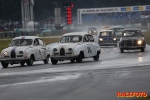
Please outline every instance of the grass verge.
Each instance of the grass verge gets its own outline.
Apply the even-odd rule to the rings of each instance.
[[[146,43],[150,45],[150,31],[146,31],[148,32],[143,32]]]
[[[2,50],[8,47],[8,44],[12,43],[11,42],[11,40],[0,40],[0,54]],[[59,38],[42,38],[46,45],[52,43],[57,42],[61,39]]]

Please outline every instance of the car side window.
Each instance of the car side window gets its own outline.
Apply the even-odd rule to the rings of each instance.
[[[44,45],[43,40],[39,39],[38,38],[39,44],[40,45]]]
[[[83,39],[83,42],[89,42],[89,40],[88,35],[85,35]]]
[[[33,46],[34,45],[36,45],[34,46],[39,45],[38,39],[35,39],[34,42]]]
[[[94,39],[92,35],[88,35],[89,40],[90,42],[94,42]]]

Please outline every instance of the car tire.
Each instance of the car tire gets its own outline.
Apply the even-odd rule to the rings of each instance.
[[[32,66],[33,65],[33,61],[34,61],[33,57],[31,56],[29,60],[27,60],[27,64],[28,66]]]
[[[76,59],[76,62],[81,63],[82,61],[82,55],[80,53]]]
[[[99,54],[98,52],[96,56],[93,56],[94,61],[98,61],[99,59]]]
[[[69,61],[71,61],[71,63],[73,63],[75,62],[75,59],[73,59]]]
[[[49,60],[49,56],[47,56],[45,60],[44,58],[44,64],[48,64]]]
[[[1,60],[1,64],[3,68],[7,68],[9,64],[10,63],[6,63],[2,61]]]
[[[120,51],[122,54],[124,51],[124,49],[121,48]]]
[[[20,66],[24,66],[25,62],[21,62],[20,65]]]
[[[145,50],[145,48],[141,48],[141,52],[144,52]]]
[[[56,60],[52,58],[51,57],[51,61],[53,65],[54,65],[58,63],[58,60]]]

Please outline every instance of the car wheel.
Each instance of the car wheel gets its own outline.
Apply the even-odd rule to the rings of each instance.
[[[141,52],[144,52],[145,50],[145,48],[141,48]]]
[[[2,61],[1,62],[1,66],[2,64],[3,68],[7,68],[9,64],[10,63],[6,63]]]
[[[44,64],[48,64],[49,60],[49,56],[47,56],[45,60],[44,58]]]
[[[123,53],[124,51],[124,49],[120,49],[120,52]]]
[[[98,61],[99,59],[99,54],[98,52],[96,56],[93,56],[94,61]]]
[[[52,64],[54,64],[54,65],[58,63],[58,60],[56,60],[52,58],[51,59]]]
[[[81,63],[82,61],[82,55],[80,53],[76,59],[76,62]]]
[[[33,65],[33,61],[34,61],[33,57],[31,56],[29,60],[27,60],[27,64],[28,66],[32,66]]]
[[[75,62],[75,59],[73,59],[69,61],[71,61],[71,63],[73,63]]]
[[[23,66],[24,66],[25,62],[21,62],[20,65]]]

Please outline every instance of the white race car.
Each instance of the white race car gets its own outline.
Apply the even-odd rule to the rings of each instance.
[[[100,46],[94,42],[94,39],[92,35],[86,32],[75,32],[71,33],[68,33],[64,34],[58,44],[54,45],[50,48],[50,56],[52,64],[57,64],[59,60],[60,61],[69,60],[72,62],[74,62],[76,59],[76,62],[82,62],[82,59],[85,58],[93,57],[94,60],[97,61],[99,60],[99,55],[101,52]]]
[[[10,63],[11,65],[20,63],[21,65],[22,67],[26,62],[28,66],[31,66],[32,65],[34,61],[44,61],[45,65],[46,64],[50,61],[49,60],[50,53],[48,49],[47,50],[45,44],[41,38],[36,36],[22,36],[14,38],[8,48],[7,48],[3,50],[2,51],[0,55],[0,60],[3,67],[3,68],[7,68]]]

